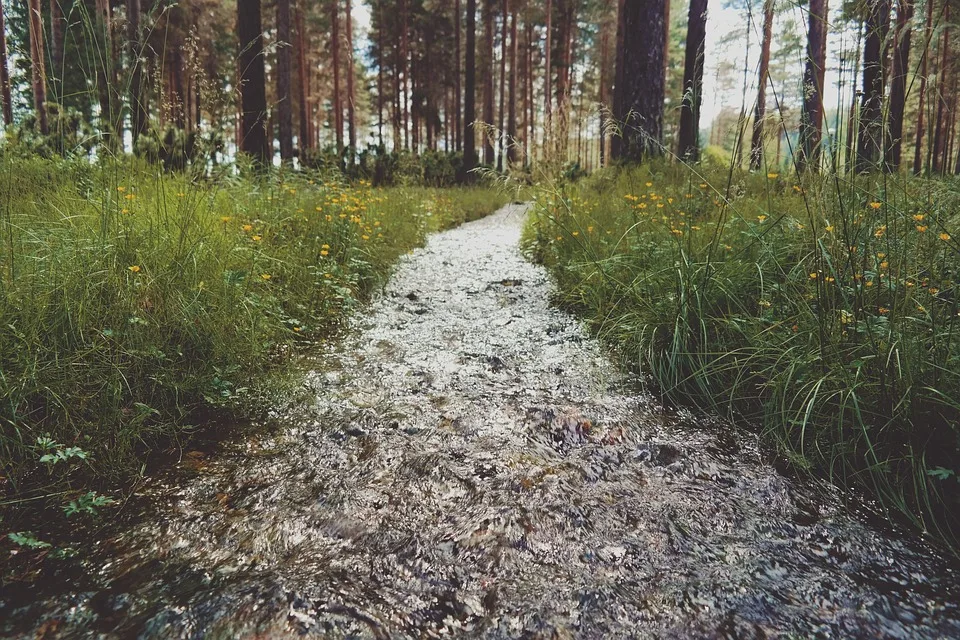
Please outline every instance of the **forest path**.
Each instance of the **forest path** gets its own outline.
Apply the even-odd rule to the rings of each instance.
[[[616,368],[574,318],[549,306],[552,287],[545,270],[524,260],[517,248],[525,207],[512,204],[491,217],[431,237],[427,246],[403,259],[385,293],[308,382],[311,402],[285,418],[279,432],[227,444],[216,456],[183,462],[183,470],[145,488],[153,513],[97,548],[94,586],[68,588],[54,599],[38,600],[16,614],[59,633],[102,633],[106,637],[441,637],[769,637],[960,637],[960,579],[943,558],[917,544],[859,523],[822,490],[788,480],[762,461],[749,440],[722,427],[667,413]]]

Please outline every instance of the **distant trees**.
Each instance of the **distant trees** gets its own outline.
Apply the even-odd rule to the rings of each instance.
[[[264,10],[258,0],[236,0],[237,6],[217,0],[180,0],[172,4],[146,0],[25,0],[0,15],[8,24],[0,33],[0,100],[6,127],[26,123],[40,132],[62,126],[64,113],[100,135],[95,142],[113,152],[133,149],[139,154],[170,143],[207,152],[246,152],[265,165],[277,158],[287,166],[315,165],[338,157],[345,167],[365,162],[365,151],[444,152],[462,180],[478,165],[519,172],[542,160],[578,173],[614,162],[641,162],[675,148],[678,157],[692,163],[700,159],[705,55],[707,0],[689,0],[689,10],[670,19],[668,0],[275,0]],[[809,0],[804,10],[805,29],[773,0],[761,0],[762,12],[746,27],[762,34],[745,65],[721,60],[714,82],[718,93],[753,93],[742,115],[732,118],[715,95],[712,111],[719,112],[708,142],[740,150],[750,131],[749,155],[734,153],[734,163],[745,159],[752,171],[793,159],[800,171],[818,170],[828,149],[846,166],[862,171],[901,169],[904,144],[913,144],[913,170],[947,173],[960,169],[955,30],[949,20],[952,5],[931,0],[872,0],[835,7],[832,19],[827,0]],[[824,144],[824,99],[829,29],[845,30],[858,45],[838,55],[846,104],[835,122],[843,143]],[[363,55],[354,55],[354,12],[362,2],[369,13],[370,27]],[[799,128],[797,145],[780,147]],[[850,83],[853,67],[863,78]],[[740,92],[729,85],[749,84]]]

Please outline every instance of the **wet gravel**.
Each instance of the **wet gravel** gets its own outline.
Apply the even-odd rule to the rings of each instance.
[[[784,478],[763,461],[749,436],[663,409],[617,368],[573,318],[549,306],[551,287],[546,271],[524,260],[517,249],[524,208],[515,204],[488,218],[445,232],[403,260],[382,298],[359,320],[356,332],[329,354],[321,354],[306,381],[312,401],[280,417],[280,430],[224,444],[216,455],[187,454],[176,470],[153,479],[141,491],[142,514],[109,538],[94,543],[82,563],[83,579],[54,574],[25,593],[0,593],[0,632],[8,637],[199,638],[263,637],[784,638],[960,638],[960,575],[949,561],[916,540],[872,527],[845,511],[829,489]]]

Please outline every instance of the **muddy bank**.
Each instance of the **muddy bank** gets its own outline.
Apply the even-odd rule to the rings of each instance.
[[[320,361],[308,380],[311,402],[285,417],[278,432],[227,444],[217,455],[186,457],[177,471],[154,479],[142,489],[142,516],[117,534],[95,543],[81,566],[87,577],[64,572],[0,597],[0,631],[5,636],[188,637],[638,637],[960,637],[960,576],[947,559],[918,544],[856,521],[824,490],[789,481],[763,462],[749,438],[665,412],[610,362],[573,319],[549,306],[550,284],[544,270],[523,260],[517,249],[523,209],[510,206],[493,216],[441,234],[403,261],[384,296],[358,321],[357,333]]]

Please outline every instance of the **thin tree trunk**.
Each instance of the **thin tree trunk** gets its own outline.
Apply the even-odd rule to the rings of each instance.
[[[517,134],[518,130],[517,123],[517,82],[518,78],[517,65],[518,50],[517,31],[517,9],[515,5],[510,16],[510,65],[509,88],[509,104],[507,130],[507,158],[509,165],[515,164],[517,160]]]
[[[921,55],[921,62],[919,96],[919,104],[915,137],[913,171],[916,176],[922,172],[922,145],[924,129],[925,101],[927,89],[929,51],[929,40],[932,34],[933,0],[926,0],[926,18],[925,29],[923,33],[924,43]]]
[[[333,112],[333,124],[335,131],[335,140],[338,157],[343,152],[343,110],[340,89],[340,53],[339,8],[340,0],[330,0],[331,40],[330,42],[333,78],[333,100],[332,104]]]
[[[463,151],[462,134],[462,93],[461,78],[462,74],[461,57],[461,34],[462,30],[461,19],[462,14],[461,5],[461,0],[455,0],[455,17],[454,21],[455,37],[455,59],[454,82],[454,95],[453,108],[454,146],[456,151]]]
[[[291,46],[292,42],[290,21],[291,15],[290,0],[276,0],[277,41],[277,49],[276,90],[279,148],[281,160],[285,162],[291,162],[294,156],[293,139],[292,80],[292,65]]]
[[[50,79],[56,99],[62,102],[62,80],[61,73],[64,63],[64,18],[60,0],[50,0],[50,7],[51,53],[50,60],[51,64]]]
[[[750,158],[750,170],[757,170],[762,166],[766,102],[766,87],[768,78],[774,13],[774,0],[765,0],[764,7],[763,35],[761,43],[757,95],[754,114]]]
[[[501,10],[502,16],[500,58],[499,99],[499,106],[498,129],[497,134],[499,145],[497,160],[497,169],[502,172],[505,167],[505,162],[504,158],[505,152],[505,110],[507,57],[508,57],[507,47],[508,35],[508,0],[502,0]]]
[[[874,170],[882,156],[883,144],[883,132],[882,105],[884,93],[884,45],[889,28],[890,12],[889,0],[870,0],[866,40],[864,52],[862,97],[857,152],[857,172]]]
[[[12,108],[12,102],[10,82],[8,67],[8,59],[6,43],[4,13],[2,0],[0,0],[0,107],[1,105],[5,127],[9,127],[13,123]]]
[[[463,180],[469,181],[473,175],[469,173],[477,164],[476,144],[476,136],[473,126],[476,116],[475,104],[476,98],[476,0],[466,0],[466,32],[464,118],[464,158],[463,162],[464,172]]]
[[[347,50],[346,63],[348,131],[348,137],[351,159],[356,152],[357,148],[356,114],[355,103],[356,99],[354,82],[355,70],[353,43],[352,0],[346,0],[345,19],[346,43]]]
[[[262,167],[269,163],[269,144],[266,134],[266,119],[267,115],[266,98],[265,66],[263,52],[263,36],[260,0],[237,0],[238,18],[240,84],[242,109],[240,151],[251,155]]]
[[[149,115],[147,109],[145,94],[143,67],[146,54],[140,42],[140,27],[141,7],[140,0],[126,0],[128,52],[131,66],[130,87],[131,133],[135,150],[138,138],[147,130]]]
[[[680,115],[678,154],[681,159],[690,162],[699,161],[699,124],[702,101],[703,72],[704,64],[706,25],[708,0],[691,0],[689,10],[684,69],[683,92]]]
[[[494,81],[493,77],[494,61],[494,24],[493,9],[495,0],[483,0],[484,42],[484,92],[483,119],[485,126],[483,133],[484,157],[484,164],[491,166],[495,163],[495,150],[489,128],[493,126],[494,120]]]
[[[942,173],[942,159],[945,143],[944,139],[945,135],[944,131],[945,113],[947,106],[947,98],[948,62],[950,54],[949,38],[950,34],[949,24],[950,14],[950,7],[948,2],[944,7],[944,21],[945,25],[941,39],[941,58],[937,88],[938,97],[933,145],[932,172],[936,174]]]
[[[904,109],[905,111],[907,76],[909,72],[909,53],[910,49],[913,13],[913,0],[899,0],[892,73],[888,119],[889,140],[884,167],[886,171],[895,172],[899,170],[901,159]],[[933,0],[927,0],[928,4]]]
[[[299,126],[298,145],[302,160],[304,156],[303,151],[312,147],[312,140],[310,128],[310,115],[309,104],[310,96],[308,77],[306,49],[309,39],[307,38],[304,12],[306,0],[299,0],[295,10],[296,32],[296,43],[298,72],[299,98]]]
[[[807,53],[803,84],[803,101],[801,111],[797,167],[802,171],[809,169],[816,171],[820,165],[823,113],[823,99],[828,9],[826,0],[810,0],[808,30]]]
[[[48,134],[48,126],[46,108],[46,77],[44,56],[43,33],[44,35],[40,0],[29,0],[29,15],[28,24],[29,30],[32,84],[34,108],[42,134]]]
[[[551,84],[552,70],[552,28],[553,0],[547,0],[545,9],[546,17],[544,54],[545,55],[544,72],[544,76],[545,126],[543,138],[543,145],[545,151],[547,142],[551,134],[552,120],[553,121],[551,100],[552,92]]]
[[[382,152],[384,146],[383,128],[384,94],[384,68],[385,60],[384,37],[384,14],[383,9],[385,0],[378,0],[379,23],[377,31],[378,53],[377,96],[378,118],[378,142]]]
[[[404,140],[404,149],[410,150],[409,138],[410,132],[409,128],[411,111],[410,106],[411,100],[408,91],[408,87],[410,87],[408,72],[411,68],[408,53],[408,42],[407,37],[408,23],[407,0],[400,0],[401,27],[400,40],[400,71],[402,72],[401,83],[401,94],[403,101],[403,116],[402,125]]]

